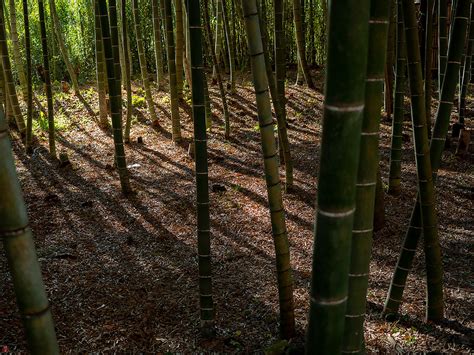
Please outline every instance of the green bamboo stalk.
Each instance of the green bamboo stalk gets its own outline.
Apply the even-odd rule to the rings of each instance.
[[[436,178],[437,171],[441,160],[441,155],[444,150],[445,138],[447,134],[459,72],[460,61],[467,29],[470,0],[459,0],[456,10],[454,21],[450,35],[447,63],[441,93],[441,101],[437,113],[430,146],[430,157],[433,174],[433,178]],[[419,238],[421,237],[421,223],[420,206],[418,198],[412,213],[410,223],[390,286],[384,308],[384,314],[390,317],[398,312],[401,302],[408,274],[411,269]]]
[[[2,62],[4,74],[5,74],[5,82],[8,95],[10,103],[13,113],[17,127],[23,138],[26,134],[26,128],[23,116],[20,108],[14,80],[11,67],[11,63],[9,57],[6,32],[5,25],[5,17],[4,10],[3,6],[0,6],[0,54]]]
[[[71,80],[76,97],[77,96],[83,101],[84,101],[81,94],[76,74],[69,58],[70,58],[67,47],[65,42],[64,35],[59,20],[56,9],[55,0],[49,0],[50,15],[52,20],[52,24],[55,36],[65,65],[71,79]]]
[[[38,0],[38,7],[40,23],[41,38],[43,59],[43,67],[45,83],[46,95],[47,99],[48,117],[48,134],[50,155],[54,158],[58,157],[56,153],[55,138],[54,115],[53,97],[50,73],[49,58],[47,37],[44,10],[44,4],[43,0]]]
[[[229,72],[230,76],[229,80],[230,84],[230,90],[231,94],[235,94],[235,88],[236,80],[235,82],[234,63],[235,65],[233,42],[231,37],[230,24],[229,18],[228,18],[225,0],[220,0],[221,2],[223,22],[224,33],[227,45],[228,58],[229,64]]]
[[[8,135],[8,129],[3,110],[0,109],[0,171],[0,189],[2,196],[0,200],[0,235],[7,258],[18,306],[26,332],[27,341],[29,349],[32,354],[59,354],[54,327],[49,304],[43,283],[39,264],[37,258],[31,230],[28,223],[27,213],[15,168],[14,160]]]
[[[24,23],[26,59],[26,92],[27,114],[27,119],[26,140],[25,146],[26,152],[31,152],[32,136],[32,128],[33,106],[32,74],[31,51],[30,30],[29,25],[29,21],[28,0],[23,0],[23,13]]]
[[[346,305],[348,297],[348,277],[350,268],[352,231],[354,219],[356,192],[356,185],[363,114],[365,103],[365,94],[368,51],[370,0],[330,1],[327,68],[318,193],[318,203],[316,216],[315,243],[313,259],[309,321],[306,354],[337,354],[342,350]]]
[[[230,131],[231,131],[229,114],[227,101],[222,79],[221,72],[218,62],[217,56],[214,47],[212,46],[213,40],[210,24],[209,18],[208,7],[208,0],[204,0],[204,15],[205,27],[207,36],[206,36],[208,47],[210,51],[211,60],[212,60],[217,80],[223,108],[224,114],[225,134],[225,138],[228,139],[230,138]]]
[[[140,22],[141,22],[139,10],[139,0],[133,0],[132,3],[133,4],[132,9],[133,18],[135,26],[135,33],[137,45],[140,67],[141,72],[142,82],[145,92],[145,96],[150,114],[152,123],[158,120],[154,105],[149,82],[148,77],[146,55],[145,57],[144,41]]]
[[[302,13],[301,4],[301,0],[293,0],[293,14],[295,30],[296,41],[298,54],[298,62],[301,68],[303,75],[308,87],[311,89],[315,89],[315,86],[313,82],[311,77],[309,68],[306,59],[306,52],[303,28]]]
[[[433,44],[433,20],[435,9],[435,0],[427,0],[427,9],[425,29],[425,44],[424,73],[424,80],[425,103],[426,119],[428,131],[428,136],[431,137],[431,112],[432,90],[432,70],[433,62],[432,64]]]
[[[108,113],[106,97],[107,92],[106,77],[105,60],[102,42],[102,39],[100,23],[100,18],[98,9],[98,5],[96,2],[94,7],[95,29],[95,43],[96,65],[96,73],[98,94],[99,110],[99,121],[100,125],[104,128],[108,126]]]
[[[432,174],[432,166],[429,154],[429,145],[426,108],[424,95],[418,31],[415,5],[412,0],[402,0],[403,15],[407,45],[407,61],[411,94],[414,146],[416,157],[418,180],[418,187],[421,209],[422,226],[424,238],[427,278],[427,320],[438,320],[443,318],[444,308],[443,303],[442,272],[442,260],[438,234],[437,219],[435,207],[435,192]]]
[[[211,260],[210,224],[209,207],[208,169],[207,152],[207,142],[205,108],[204,87],[205,76],[203,64],[202,41],[202,29],[200,14],[200,0],[187,1],[188,11],[188,18],[191,52],[190,50],[192,74],[192,97],[194,128],[195,160],[196,168],[197,226],[198,242],[199,268],[199,283],[201,318],[201,326],[206,333],[213,326],[214,314],[214,308],[212,287]]]
[[[448,38],[447,25],[447,21],[448,7],[447,0],[438,0],[438,81],[439,97],[441,100],[441,90],[444,78],[447,62]]]
[[[343,344],[343,353],[363,353],[364,328],[370,260],[371,255],[376,188],[379,159],[378,147],[379,141],[379,128],[382,104],[383,104],[382,96],[384,83],[390,8],[390,1],[371,1],[370,12],[367,72],[365,92],[365,105],[363,117],[356,191],[356,208],[352,233],[352,242],[348,294]]]
[[[176,38],[175,47],[175,54],[176,76],[176,81],[178,96],[179,100],[183,98],[183,81],[184,59],[184,34],[183,17],[182,0],[174,0],[175,14],[175,23],[176,29],[175,40]]]
[[[471,74],[472,58],[472,54],[474,42],[474,6],[471,6],[470,22],[469,31],[469,36],[464,66],[462,70],[462,85],[460,94],[458,110],[459,114],[458,123],[464,129],[465,114],[466,102],[466,97],[470,80]]]
[[[178,103],[179,95],[178,97],[177,76],[177,69],[175,59],[174,37],[173,28],[172,10],[171,5],[171,0],[165,0],[165,20],[167,36],[167,48],[168,64],[169,82],[171,101],[172,138],[174,142],[179,142],[181,139],[181,132],[179,110]]]
[[[100,17],[103,45],[106,62],[107,75],[109,91],[109,99],[110,103],[113,132],[113,136],[115,149],[115,161],[118,172],[123,194],[130,194],[132,190],[130,185],[122,133],[121,104],[122,106],[120,80],[117,80],[117,76],[120,76],[120,69],[114,64],[119,62],[118,51],[113,51],[113,41],[111,35],[111,26],[109,26],[109,18],[106,0],[95,0],[98,4]],[[115,21],[115,26],[117,26],[116,21],[116,17],[111,14],[110,18],[111,22]],[[109,8],[115,5],[115,0],[109,0]]]
[[[286,124],[280,103],[275,78],[273,74],[272,67],[269,56],[268,45],[265,23],[260,16],[260,25],[262,36],[262,44],[264,49],[265,65],[270,92],[278,124],[278,132],[280,148],[280,164],[285,164],[285,178],[286,182],[285,186],[287,191],[291,190],[293,186],[293,164],[287,130]],[[262,5],[262,13],[263,11],[263,0]]]
[[[131,72],[130,56],[130,52],[128,35],[128,24],[126,8],[126,0],[121,0],[121,4],[122,30],[122,43],[124,48],[125,56],[124,54],[125,71],[125,75],[124,79],[127,95],[127,111],[125,128],[124,133],[124,141],[129,144],[130,140],[130,132],[131,126],[133,105],[132,104]]]
[[[13,54],[13,60],[17,71],[21,89],[23,95],[23,99],[26,101],[28,96],[27,89],[27,80],[25,74],[23,63],[21,56],[17,27],[15,0],[9,0],[9,6],[10,28],[11,28],[10,35],[12,44]]]
[[[156,72],[156,84],[158,89],[160,89],[163,78],[163,58],[161,38],[161,21],[159,11],[159,5],[158,0],[152,0],[153,27],[154,41],[155,58]]]
[[[278,112],[276,112],[279,129],[284,130],[279,126],[286,128],[287,121],[285,88],[286,72],[286,44],[284,26],[285,23],[284,18],[285,3],[281,0],[275,0],[273,9],[274,17],[274,47],[275,69],[275,80],[278,104]],[[282,163],[285,163],[285,168],[286,190],[291,191],[293,184],[293,163],[290,150],[290,145],[283,142],[285,139],[284,134],[281,130],[280,135],[282,139],[281,146],[283,153]]]
[[[276,144],[273,130],[274,126],[268,89],[268,80],[266,74],[257,5],[255,0],[243,0],[242,4],[246,30],[250,60],[256,97],[264,164],[273,235],[275,248],[280,310],[280,329],[282,338],[289,339],[294,335],[295,329],[293,294],[293,284],[290,260],[289,246],[282,196],[277,157]]]
[[[389,184],[388,193],[394,195],[399,195],[401,192],[401,169],[402,147],[403,140],[402,139],[404,114],[405,80],[406,62],[406,49],[401,6],[401,0],[398,0],[397,9],[397,47],[396,76],[395,83],[394,112],[392,124],[391,153],[390,159]]]

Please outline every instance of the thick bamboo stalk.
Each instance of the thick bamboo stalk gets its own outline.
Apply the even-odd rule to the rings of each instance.
[[[395,93],[394,104],[394,112],[392,124],[391,151],[390,159],[389,182],[388,192],[393,195],[399,195],[401,191],[401,168],[402,148],[403,138],[402,140],[404,113],[405,81],[406,61],[406,48],[403,24],[403,16],[401,8],[401,0],[398,0],[397,11],[397,50],[396,73],[395,85],[394,89]]]
[[[421,212],[427,275],[427,320],[438,320],[442,318],[444,313],[442,281],[442,261],[439,243],[437,220],[435,205],[435,192],[432,174],[432,166],[429,154],[429,145],[425,96],[424,97],[419,41],[415,5],[412,0],[403,0],[402,5],[406,39],[407,43],[407,62],[411,95],[413,131],[418,180],[418,188],[421,207]]]
[[[227,101],[220,69],[216,53],[212,45],[213,41],[210,24],[208,9],[208,0],[204,0],[204,16],[205,26],[207,37],[206,35],[208,47],[210,51],[211,57],[215,71],[215,75],[217,79],[220,94],[224,113],[225,135],[225,139],[229,139],[231,130],[230,123],[228,107]]]
[[[330,1],[327,68],[320,166],[319,170],[318,203],[316,215],[315,244],[313,255],[312,280],[310,295],[310,309],[306,348],[307,354],[336,354],[341,352],[342,348],[346,307],[348,296],[348,278],[350,267],[352,232],[355,211],[356,185],[365,96],[368,49],[370,0],[356,0]]]
[[[12,72],[7,43],[7,40],[5,24],[5,17],[4,10],[3,6],[0,6],[0,54],[2,62],[3,69],[5,77],[5,81],[6,89],[10,103],[17,127],[23,137],[26,135],[26,128],[24,120],[19,104],[18,97],[16,91],[15,84]]]
[[[172,131],[172,137],[173,141],[178,142],[181,140],[181,132],[179,111],[178,100],[179,100],[177,82],[176,71],[177,71],[175,59],[174,37],[173,28],[172,10],[171,5],[171,0],[165,0],[165,20],[167,36],[168,74],[169,72],[169,85],[171,100],[171,109]]]
[[[159,5],[158,0],[152,0],[153,27],[154,41],[155,64],[156,68],[156,84],[158,89],[160,89],[163,78],[163,55],[161,39],[161,20],[159,12]]]
[[[441,94],[442,99],[438,108],[430,148],[430,158],[434,179],[439,167],[448,129],[459,72],[460,61],[467,29],[470,0],[459,0],[456,10],[456,14],[450,36],[447,63]],[[422,233],[421,223],[420,204],[417,196],[417,201],[413,209],[408,229],[404,240],[403,245],[390,286],[384,308],[384,314],[391,316],[397,313],[401,304],[404,290],[409,271],[411,270],[419,239]]]
[[[58,157],[57,156],[56,152],[55,139],[54,116],[53,96],[50,73],[49,58],[48,46],[46,29],[46,25],[44,11],[44,4],[43,0],[38,0],[39,17],[40,21],[41,41],[42,45],[43,65],[44,76],[47,101],[48,115],[48,134],[50,155],[54,158]]]
[[[448,38],[447,24],[448,8],[448,0],[438,0],[438,80],[439,98],[441,98],[441,90],[444,78],[447,62]]]
[[[126,0],[121,0],[121,7],[122,27],[121,31],[122,37],[122,41],[125,53],[124,59],[125,67],[125,76],[123,79],[125,83],[126,90],[127,96],[127,109],[126,122],[124,132],[124,141],[129,144],[130,140],[130,132],[131,126],[133,105],[132,104],[131,72],[130,53],[128,27],[128,22],[126,8]]]
[[[268,80],[266,74],[257,5],[255,0],[243,0],[242,2],[253,80],[256,96],[257,106],[266,180],[275,249],[280,310],[280,329],[282,337],[286,339],[293,337],[295,330],[293,294],[293,284],[290,259],[289,245],[285,219],[277,157],[276,144],[274,134],[274,125],[272,117],[270,99],[268,89]]]
[[[26,135],[25,146],[26,152],[31,152],[32,136],[33,101],[32,76],[31,48],[30,34],[29,21],[28,0],[23,0],[23,14],[24,22],[26,61],[26,93],[27,115],[27,120]]]
[[[211,259],[210,224],[209,207],[208,169],[207,152],[207,143],[204,89],[205,74],[203,65],[202,40],[202,33],[200,0],[188,1],[188,20],[191,49],[190,54],[191,58],[192,78],[192,98],[194,129],[195,158],[196,170],[196,187],[198,250],[199,262],[199,281],[201,325],[206,332],[212,327],[214,318],[214,308],[212,286]]]
[[[150,114],[152,123],[158,120],[154,105],[149,82],[147,68],[147,64],[144,47],[144,41],[140,22],[141,22],[139,10],[139,0],[133,0],[132,13],[135,26],[135,33],[137,45],[139,60],[142,82],[145,92],[145,96]]]
[[[17,29],[16,11],[15,4],[15,0],[9,0],[10,27],[11,28],[10,35],[12,44],[13,54],[13,60],[18,73],[18,77],[24,100],[26,101],[28,96],[27,89],[27,81],[23,64],[22,60]]]
[[[432,70],[433,62],[432,64],[433,44],[433,18],[435,10],[435,0],[427,0],[427,9],[425,29],[425,46],[424,50],[425,54],[424,63],[424,80],[425,103],[426,119],[428,131],[428,136],[431,137],[431,112],[432,90]]]
[[[75,94],[83,100],[80,90],[78,82],[76,73],[71,63],[67,47],[65,42],[64,35],[59,20],[56,9],[55,0],[49,0],[50,15],[52,20],[52,24],[54,32],[63,60],[65,64],[71,80]]]
[[[229,71],[230,79],[229,77],[230,86],[230,90],[231,94],[235,94],[235,67],[234,69],[235,64],[234,53],[233,42],[231,36],[230,25],[230,21],[227,14],[227,10],[225,0],[220,0],[221,2],[223,21],[223,25],[226,43],[227,43],[227,47],[229,66]]]
[[[458,122],[461,127],[464,128],[465,115],[466,103],[466,98],[469,84],[471,76],[472,56],[473,47],[474,43],[474,6],[471,6],[470,22],[469,31],[469,35],[464,66],[462,70],[462,86],[460,92],[459,104],[458,108],[459,116]]]
[[[381,110],[383,102],[382,97],[384,83],[388,29],[389,25],[390,3],[386,1],[371,1],[367,71],[365,94],[365,105],[363,117],[356,190],[356,208],[352,233],[352,242],[350,264],[348,296],[344,332],[343,353],[362,353],[364,340],[364,326],[372,242],[377,176],[379,161],[378,145],[379,141],[379,129]]]
[[[270,61],[269,55],[265,24],[260,17],[260,26],[262,33],[262,44],[264,48],[265,65],[270,92],[278,124],[278,134],[280,146],[280,164],[285,164],[285,183],[286,191],[290,191],[293,186],[293,162],[291,154],[285,118],[284,118],[280,102],[275,79]],[[262,3],[262,13],[263,11],[263,2]]]
[[[183,11],[182,0],[174,0],[175,14],[175,20],[176,32],[175,39],[176,37],[175,48],[175,54],[176,76],[176,83],[178,96],[179,100],[183,98],[183,85],[184,51],[184,36],[183,15]]]
[[[293,14],[295,30],[296,40],[298,55],[298,62],[308,87],[311,89],[315,89],[315,87],[311,77],[309,67],[306,60],[306,52],[304,36],[303,27],[301,3],[301,0],[293,0]]]
[[[115,21],[115,25],[109,26],[109,14],[107,10],[107,5],[106,0],[95,0],[98,4],[101,23],[103,45],[106,62],[107,75],[109,91],[109,97],[111,112],[115,153],[115,162],[118,172],[123,194],[128,194],[132,192],[129,180],[122,132],[121,107],[122,106],[120,80],[116,77],[120,75],[120,70],[116,64],[119,60],[118,55],[118,51],[113,51],[113,41],[111,35],[111,27],[116,26],[116,17],[111,12],[110,21]],[[115,5],[115,0],[109,0],[109,12]]]
[[[95,29],[95,37],[96,71],[97,87],[98,91],[99,115],[99,122],[102,127],[108,127],[108,113],[106,97],[107,91],[106,76],[105,61],[100,23],[100,18],[98,9],[98,5],[96,2],[94,7]]]
[[[31,230],[28,223],[27,213],[16,172],[10,142],[8,136],[8,129],[3,112],[0,108],[0,189],[2,196],[0,200],[0,235],[7,258],[18,306],[25,329],[29,349],[32,354],[59,354],[50,307],[43,283],[39,264],[37,258]]]

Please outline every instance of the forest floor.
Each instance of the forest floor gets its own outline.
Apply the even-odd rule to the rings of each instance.
[[[253,87],[247,74],[238,79],[237,94],[228,96],[231,114],[232,138],[224,140],[220,98],[216,85],[210,88],[213,105],[213,128],[209,136],[209,174],[211,185],[222,184],[226,191],[210,192],[214,289],[216,312],[216,336],[211,339],[202,338],[199,331],[194,164],[187,151],[187,145],[172,144],[168,93],[155,91],[154,98],[162,126],[153,128],[145,108],[135,109],[131,143],[126,148],[131,180],[137,195],[127,199],[121,194],[117,173],[112,169],[114,153],[110,131],[103,131],[73,94],[56,95],[57,149],[68,153],[72,166],[61,168],[49,158],[46,132],[39,131],[39,144],[31,156],[26,155],[17,137],[13,137],[17,168],[25,196],[47,292],[50,298],[61,352],[201,352],[262,353],[278,340],[278,304],[273,247]],[[445,150],[437,184],[439,225],[445,272],[444,285],[447,320],[440,324],[425,323],[425,277],[423,252],[419,251],[409,277],[400,319],[387,323],[380,316],[415,198],[416,172],[408,113],[403,155],[402,196],[385,196],[386,218],[385,227],[374,235],[366,329],[366,346],[369,352],[382,351],[473,351],[474,326],[473,235],[474,215],[473,194],[474,180],[472,155],[466,159],[455,157],[453,148]],[[319,86],[315,92],[301,86],[287,85],[289,134],[294,162],[295,191],[284,196],[294,275],[297,336],[292,342],[300,350],[307,324],[313,243],[313,232],[323,101],[321,72],[313,72]],[[25,351],[26,345],[3,249],[0,248],[0,346],[7,346],[12,351]],[[391,124],[384,118],[381,125],[381,173],[386,184],[388,175]],[[189,143],[192,136],[190,99],[181,104],[183,135]],[[83,95],[94,110],[98,107],[94,89],[84,86]],[[136,143],[139,136],[143,138],[143,143]],[[135,87],[136,96],[143,92]]]

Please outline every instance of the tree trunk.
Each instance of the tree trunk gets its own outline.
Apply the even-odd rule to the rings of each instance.
[[[330,1],[327,68],[321,153],[319,173],[315,236],[315,245],[313,259],[309,322],[307,334],[307,353],[338,354],[342,349],[346,307],[348,292],[348,277],[350,268],[352,235],[356,198],[356,185],[365,98],[369,28],[370,0],[360,0],[358,1]]]
[[[109,126],[108,119],[108,112],[106,96],[107,92],[106,74],[105,65],[105,61],[100,23],[100,17],[98,8],[98,4],[99,3],[95,2],[95,43],[96,65],[96,70],[97,84],[99,103],[99,125],[104,128]]]
[[[303,24],[301,10],[301,0],[293,0],[293,12],[295,31],[297,47],[298,55],[298,62],[300,66],[306,82],[310,89],[315,89],[315,87],[311,77],[309,68],[306,59],[304,34],[303,29]]]
[[[388,193],[394,195],[399,195],[401,192],[401,168],[402,148],[403,138],[402,140],[404,113],[405,82],[406,60],[406,46],[405,42],[401,4],[401,0],[398,0],[397,13],[397,50],[396,73],[395,85],[394,114],[392,125],[391,154],[390,159],[389,184]]]
[[[160,89],[163,78],[163,58],[161,38],[161,21],[159,11],[159,5],[158,0],[152,0],[153,25],[154,43],[155,56],[156,74],[156,84],[158,89]]]
[[[23,324],[25,328],[28,346],[32,353],[43,354],[59,354],[59,349],[57,344],[55,332],[48,299],[42,279],[40,267],[37,258],[31,230],[28,223],[27,212],[22,195],[20,184],[16,173],[14,159],[9,139],[8,128],[2,111],[0,110],[0,192],[2,196],[0,200],[0,235],[6,255],[16,297]]]
[[[192,96],[194,131],[194,136],[196,171],[196,190],[197,214],[198,218],[197,222],[199,267],[199,284],[201,319],[201,326],[205,332],[209,332],[209,328],[213,327],[214,315],[214,307],[212,287],[210,229],[209,202],[208,177],[207,144],[204,89],[205,73],[203,69],[203,58],[202,29],[200,11],[200,0],[189,1],[188,17],[188,21],[191,49],[190,53],[192,72]]]
[[[68,50],[65,43],[64,36],[56,11],[55,0],[49,0],[50,14],[52,21],[54,31],[58,45],[68,72],[72,83],[73,89],[76,95],[83,100],[82,96],[80,92],[79,86],[76,73],[73,66],[70,61],[69,57]]]
[[[178,91],[176,75],[175,52],[174,44],[173,25],[172,15],[171,0],[165,0],[165,17],[167,36],[168,71],[169,73],[169,82],[171,101],[172,137],[173,141],[178,142],[181,140],[181,132],[178,99]]]
[[[130,185],[122,133],[122,116],[121,107],[122,105],[120,79],[119,81],[120,71],[117,64],[119,64],[119,57],[118,48],[114,51],[114,46],[118,41],[118,34],[116,28],[117,24],[116,12],[114,15],[115,5],[115,0],[109,0],[110,26],[109,25],[109,17],[106,0],[94,0],[98,3],[100,16],[103,45],[106,62],[107,76],[108,82],[109,94],[115,151],[115,163],[119,175],[122,191],[125,195],[130,194],[132,190]],[[112,30],[115,26],[115,31]]]
[[[138,5],[139,0],[133,0],[133,4],[132,8],[133,18],[135,26],[135,34],[136,38],[142,81],[145,92],[145,95],[152,122],[156,123],[158,120],[154,105],[149,82],[147,68],[147,64],[146,60],[140,21],[139,4]]]
[[[440,104],[437,113],[430,148],[430,159],[432,167],[433,177],[435,180],[441,159],[442,152],[444,151],[445,139],[448,131],[451,112],[458,79],[460,62],[465,38],[467,30],[470,0],[459,0],[456,10],[456,15],[450,36],[447,63],[442,89]],[[417,195],[417,201],[412,211],[409,227],[405,236],[404,242],[390,286],[384,308],[384,313],[389,317],[397,313],[400,306],[408,274],[411,269],[418,242],[422,233],[421,222],[422,212],[420,208],[419,198]],[[442,302],[442,298],[434,301]],[[433,265],[431,262],[427,267]]]
[[[284,339],[289,339],[294,336],[295,328],[293,294],[293,284],[289,250],[289,245],[283,204],[274,133],[274,125],[271,113],[271,108],[268,90],[268,80],[265,74],[265,62],[262,45],[257,6],[255,0],[247,0],[242,2],[244,16],[255,91],[256,95],[257,107],[264,162],[266,180],[276,257],[278,286],[280,306],[280,326],[281,334]]]
[[[356,188],[356,207],[352,232],[352,239],[347,307],[344,330],[343,353],[359,353],[363,352],[364,334],[364,326],[370,263],[374,225],[374,218],[377,178],[379,170],[379,155],[378,151],[379,139],[379,129],[382,104],[388,29],[389,25],[390,5],[389,1],[371,1],[370,11],[368,55],[365,94],[365,105],[363,117]]]
[[[23,0],[23,13],[24,23],[26,59],[26,93],[27,115],[27,122],[25,148],[26,152],[28,153],[32,151],[31,147],[32,139],[32,128],[33,106],[32,74],[31,51],[29,21],[28,0]]]
[[[11,64],[9,56],[7,42],[5,24],[5,17],[4,10],[3,6],[0,6],[0,52],[5,78],[5,83],[9,100],[11,105],[17,127],[22,137],[25,137],[26,133],[26,128],[25,124],[20,107],[16,91],[15,84],[11,68]]]

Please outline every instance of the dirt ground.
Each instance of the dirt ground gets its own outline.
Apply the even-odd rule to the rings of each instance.
[[[62,168],[48,157],[46,132],[40,132],[38,145],[31,156],[26,155],[17,137],[13,137],[18,172],[24,192],[47,292],[50,298],[61,352],[199,352],[262,353],[278,340],[278,308],[273,247],[254,94],[249,75],[239,77],[237,93],[229,97],[232,131],[230,140],[225,142],[220,98],[216,86],[211,87],[213,106],[213,128],[209,136],[209,175],[211,184],[222,184],[227,191],[211,192],[212,246],[217,335],[211,339],[200,337],[199,326],[194,171],[194,163],[187,153],[187,145],[174,145],[171,141],[169,99],[166,92],[155,92],[154,97],[161,124],[160,128],[152,128],[146,108],[135,109],[131,143],[126,149],[131,181],[138,195],[129,199],[121,195],[117,173],[112,169],[114,151],[110,131],[101,130],[85,108],[72,94],[57,94],[55,105],[58,123],[57,148],[70,156],[72,167]],[[473,283],[473,158],[459,159],[451,147],[444,153],[438,181],[438,213],[445,274],[446,321],[437,325],[424,323],[425,287],[424,257],[420,249],[409,277],[400,319],[391,323],[384,321],[380,315],[414,201],[416,190],[416,175],[409,119],[407,114],[403,159],[402,196],[385,196],[386,226],[374,236],[366,330],[367,351],[418,351],[469,352],[474,350]],[[284,196],[294,275],[297,336],[292,342],[296,353],[303,343],[308,314],[314,219],[322,112],[322,73],[316,72],[318,91],[290,84],[287,91],[290,142],[294,161],[295,192]],[[16,306],[3,248],[0,248],[0,345],[12,351],[26,351],[25,338]],[[384,119],[381,125],[381,172],[386,184],[388,175],[391,123]],[[192,137],[190,99],[181,104],[182,133],[188,143]],[[85,87],[82,92],[92,108],[98,109],[94,89]],[[136,143],[139,136],[143,138],[143,143]]]

